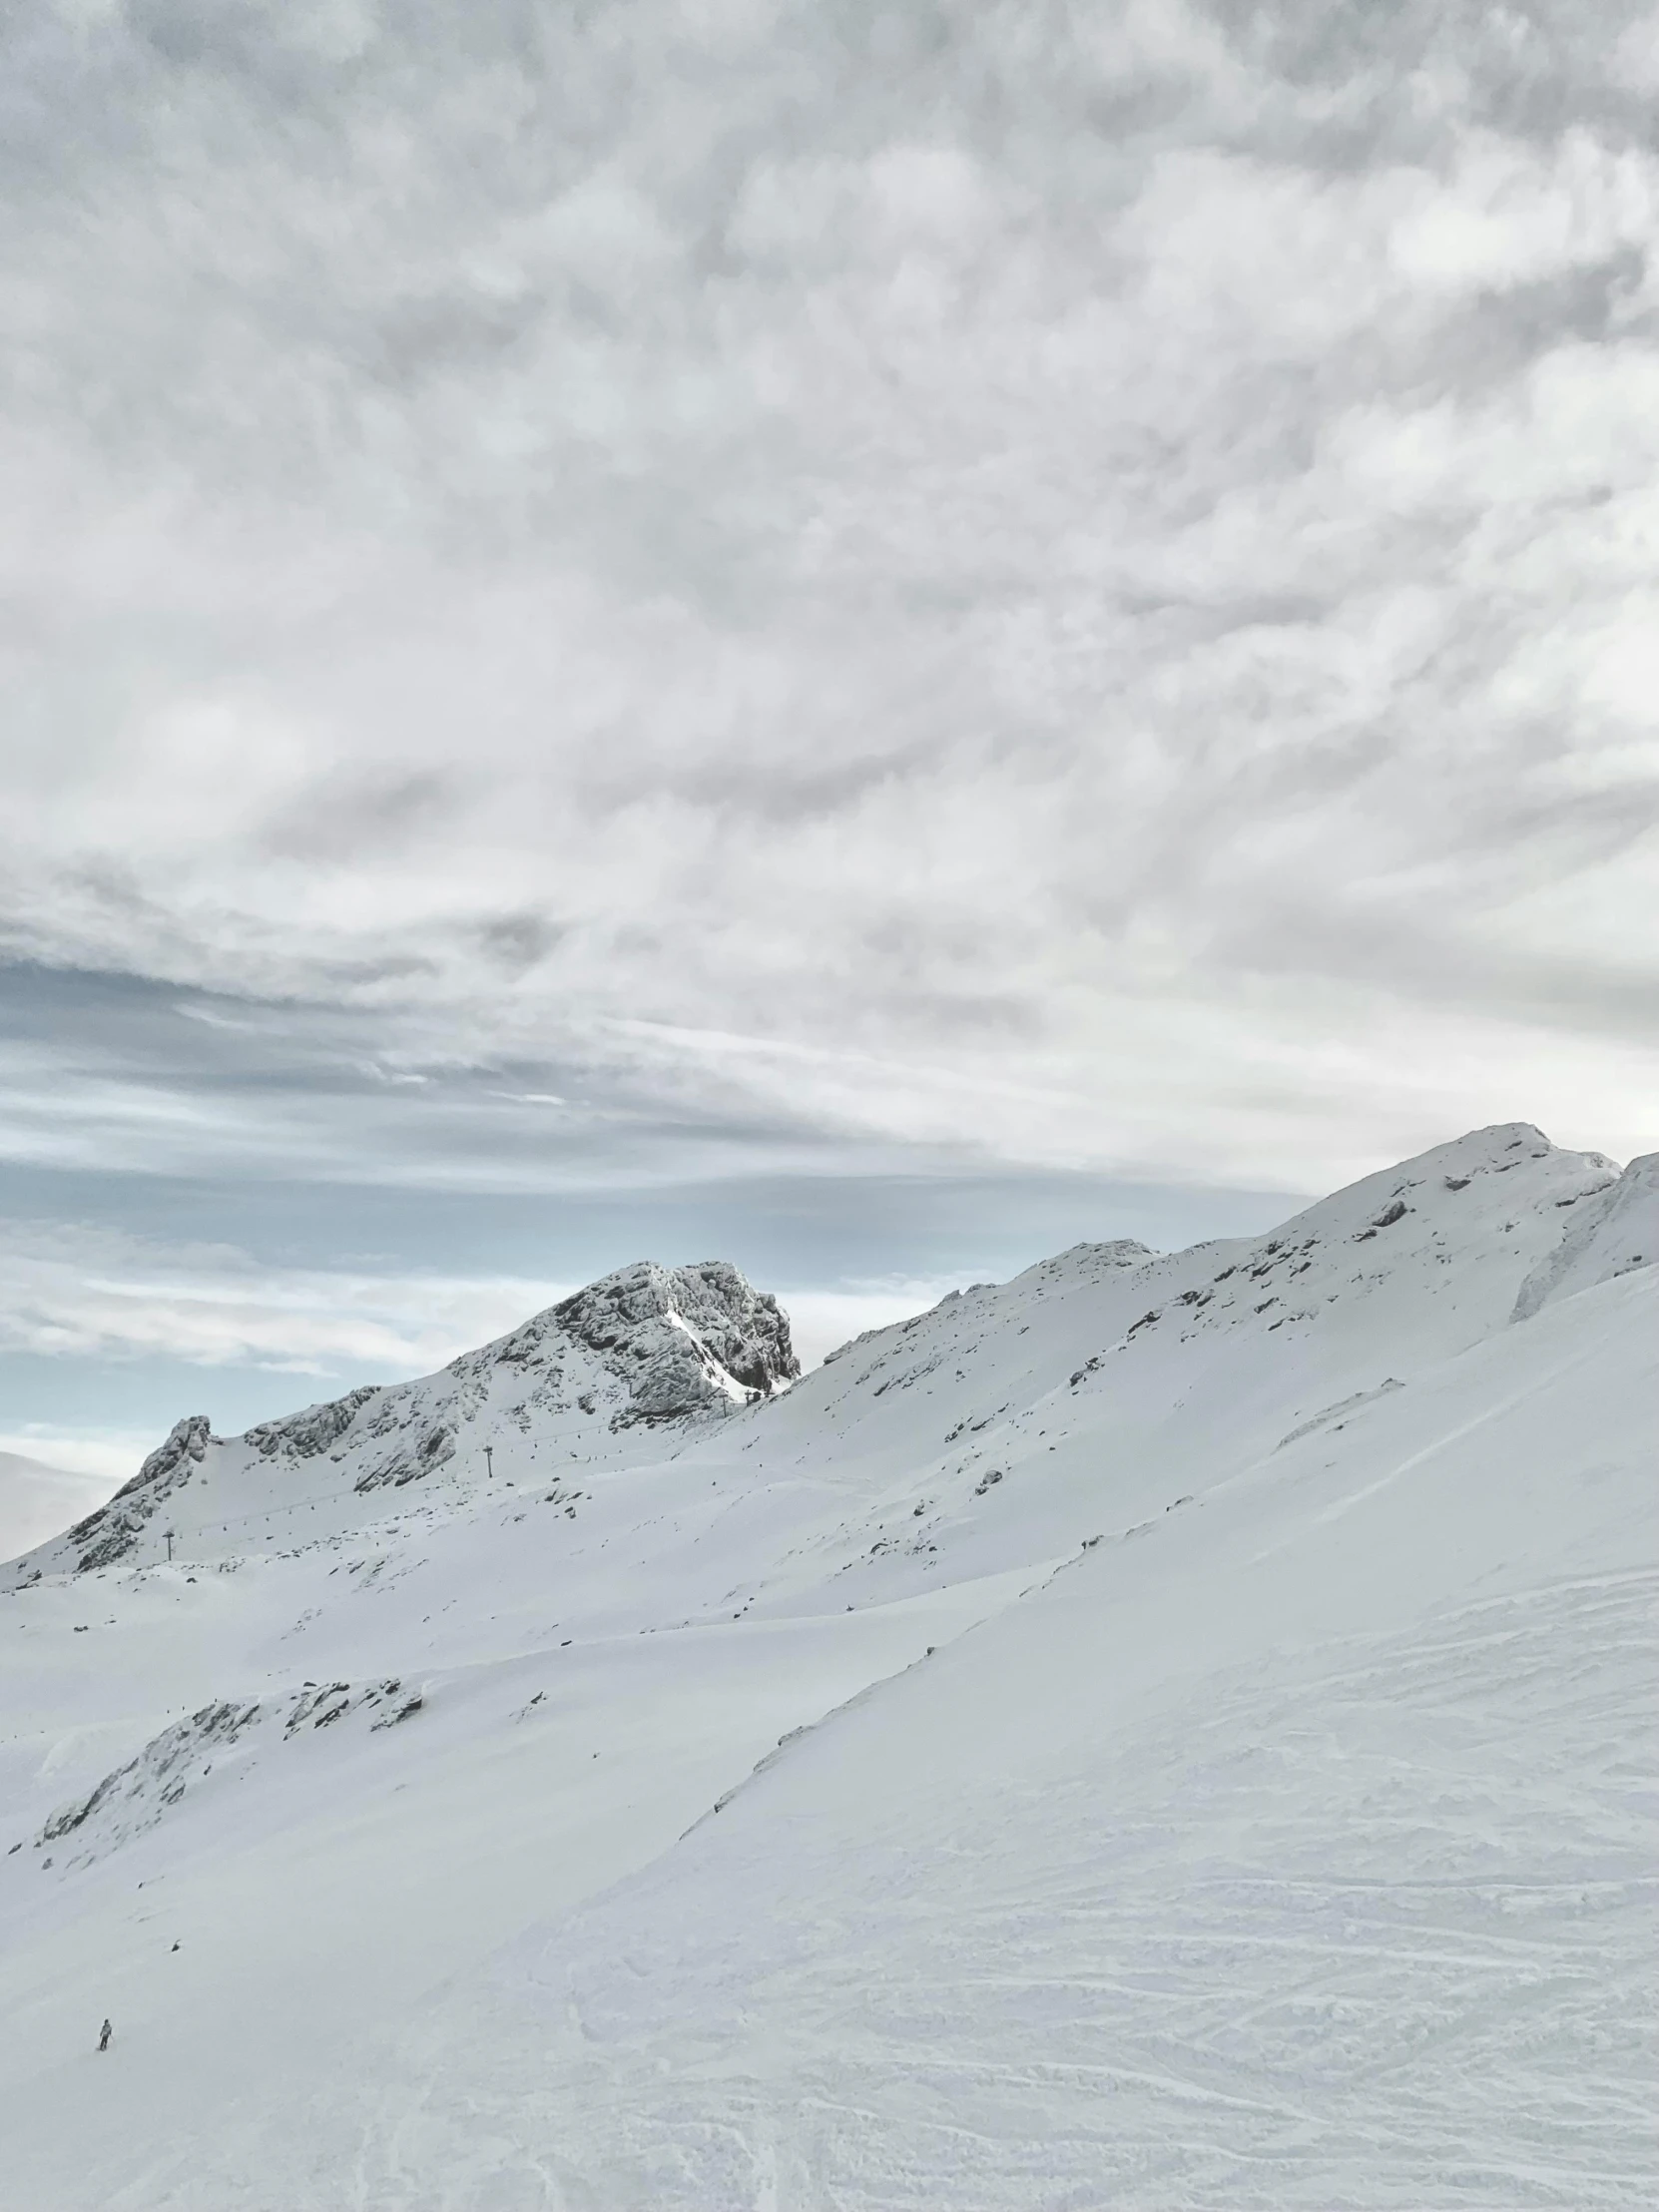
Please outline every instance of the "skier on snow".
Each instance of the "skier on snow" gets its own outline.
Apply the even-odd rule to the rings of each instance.
[[[109,2045],[113,2031],[112,2022],[107,2016],[102,2024],[99,2036],[98,2049],[100,2053],[106,2051]]]

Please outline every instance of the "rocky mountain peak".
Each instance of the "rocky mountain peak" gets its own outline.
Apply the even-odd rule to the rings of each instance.
[[[628,1418],[656,1420],[763,1398],[801,1374],[787,1319],[772,1294],[757,1292],[736,1267],[724,1261],[708,1261],[675,1270],[642,1261],[599,1280],[551,1309],[558,1326],[592,1352],[629,1387]]]
[[[106,1506],[100,1508],[69,1531],[70,1541],[89,1545],[78,1562],[82,1572],[108,1564],[130,1551],[144,1525],[156,1514],[168,1496],[191,1478],[204,1461],[209,1445],[215,1442],[207,1415],[195,1414],[178,1421],[165,1441],[146,1458],[138,1473],[122,1486]]]

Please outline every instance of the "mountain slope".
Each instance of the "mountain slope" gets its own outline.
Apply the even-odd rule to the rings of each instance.
[[[1652,1774],[1640,1771],[1655,1686],[1653,1452],[1659,1391],[1659,1301],[1651,1274],[1472,1351],[1355,1415],[1341,1458],[1315,1433],[1138,1529],[1117,1529],[1032,1596],[789,1749],[682,1846],[429,2006],[383,2055],[372,2092],[346,2091],[329,2106],[340,2141],[371,2142],[381,2197],[480,2172],[479,2140],[530,2145],[576,2201],[629,2204],[1030,2205],[1636,2204],[1655,2174]]]
[[[852,1346],[779,1395],[789,1343],[731,1284],[714,1295],[767,1365],[703,1331],[684,1402],[643,1404],[639,1331],[697,1326],[686,1294],[632,1270],[428,1381],[220,1445],[184,1426],[174,1481],[119,1555],[83,1568],[87,1536],[19,1561],[0,1609],[0,2129],[30,2205],[334,2206],[1307,2203],[1631,2204],[1647,2198],[1643,1915],[1654,1841],[1638,1806],[1640,1713],[1651,1692],[1659,1272],[1638,1254],[1654,1163],[1615,1172],[1517,1125],[1474,1134],[1314,1206],[1273,1236],[1168,1255],[1086,1246]],[[527,1425],[520,1343],[560,1378]],[[90,2029],[109,2010],[118,2047],[89,2080]],[[423,1465],[417,1442],[447,1416],[455,1448]],[[366,1478],[413,1442],[403,1482]]]

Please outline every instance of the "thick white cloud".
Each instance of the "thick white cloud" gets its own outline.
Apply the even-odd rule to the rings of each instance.
[[[1516,1114],[1622,1154],[1655,1142],[1659,778],[1651,712],[1659,517],[1658,161],[1641,119],[1644,9],[1535,6],[1463,15],[1354,8],[688,6],[249,9],[139,0],[39,17],[10,74],[36,149],[0,273],[13,374],[0,557],[11,726],[0,898],[10,944],[32,956],[352,1008],[397,1030],[392,1072],[570,1058],[713,1116],[784,1115],[828,1135],[1315,1189],[1461,1126]]]

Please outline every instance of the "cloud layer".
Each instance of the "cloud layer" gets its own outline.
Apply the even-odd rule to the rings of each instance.
[[[399,1376],[434,1370],[452,1356],[512,1327],[574,1287],[514,1280],[411,1278],[260,1266],[234,1247],[161,1244],[108,1231],[49,1224],[33,1230],[14,1224],[0,1259],[0,1352],[101,1357],[156,1357],[207,1367],[250,1365],[296,1376],[325,1376],[344,1370]]]
[[[477,1080],[555,1115],[566,1077],[639,1117],[634,1172],[673,1128],[905,1148],[1313,1189],[1471,1123],[1518,1114],[1620,1154],[1657,1142],[1651,1014],[1659,933],[1658,534],[1657,39],[1637,6],[984,6],[618,0],[598,9],[80,1],[15,19],[4,64],[12,167],[0,309],[8,319],[2,656],[18,716],[0,857],[0,923],[16,957],[121,972],[347,1022],[385,1081]],[[308,1144],[313,1106],[247,1099]]]

